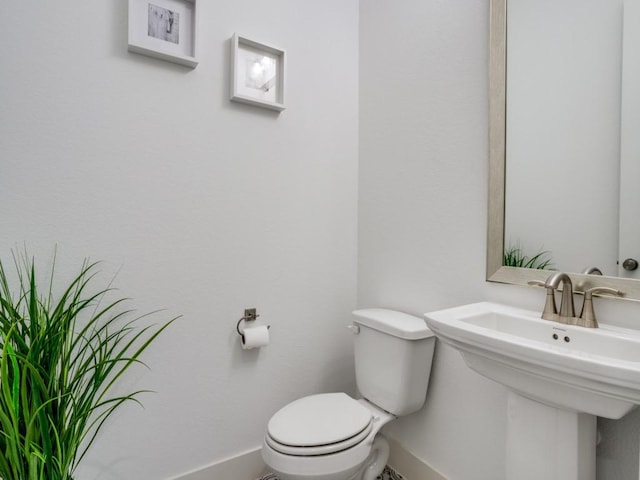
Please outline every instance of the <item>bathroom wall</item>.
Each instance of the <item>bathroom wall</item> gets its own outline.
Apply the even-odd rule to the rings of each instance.
[[[485,283],[487,148],[487,63],[488,1],[482,0],[459,2],[429,2],[410,0],[401,2],[361,1],[360,36],[360,85],[359,304],[389,307],[416,314],[483,299],[487,289]],[[506,398],[504,389],[468,370],[457,351],[438,343],[425,409],[390,426],[387,431],[425,462],[452,480],[499,480],[503,478]]]
[[[0,258],[10,262],[10,249],[26,247],[46,269],[57,244],[59,275],[68,279],[86,256],[102,261],[105,283],[118,271],[114,284],[140,313],[164,307],[156,322],[182,313],[183,317],[144,357],[151,370],[140,369],[126,379],[127,387],[156,390],[142,397],[145,409],[129,404],[103,431],[77,478],[160,480],[259,447],[265,422],[277,409],[295,397],[320,391],[353,390],[351,339],[345,326],[356,303],[356,270],[358,122],[358,2],[354,0],[199,1],[199,65],[195,70],[127,52],[127,0],[62,2],[16,2],[3,4],[0,34]],[[287,110],[277,113],[228,101],[229,39],[234,32],[287,50]],[[263,323],[271,324],[272,345],[259,351],[241,351],[235,327],[245,307],[257,307]]]
[[[487,176],[488,1],[443,2],[412,0],[391,3],[378,0],[360,2],[360,131],[358,304],[389,307],[415,314],[488,299],[533,309],[542,308],[543,301],[540,292],[532,288],[485,283]],[[405,447],[448,478],[458,480],[504,480],[506,389],[468,370],[457,351],[438,342],[425,409],[390,426],[387,431]],[[640,416],[634,412],[621,421],[598,420],[602,441],[598,449],[598,480],[634,480],[638,478],[638,428]],[[637,328],[638,304],[600,299],[597,307],[599,318]]]

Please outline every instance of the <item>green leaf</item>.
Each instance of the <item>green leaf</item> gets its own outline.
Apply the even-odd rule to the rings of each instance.
[[[519,246],[510,246],[505,249],[503,256],[503,265],[506,266],[526,268],[537,269],[551,269],[553,265],[551,258],[551,253],[548,251],[540,251],[531,257],[525,255]],[[547,256],[550,258],[543,258]]]
[[[102,288],[94,286],[98,279],[97,264],[85,260],[78,274],[62,286],[54,276],[56,261],[55,256],[45,289],[40,289],[35,261],[24,252],[11,252],[16,275],[10,276],[0,260],[0,480],[72,480],[73,473],[93,444],[97,434],[115,411],[128,402],[141,403],[138,397],[148,391],[140,388],[128,393],[112,394],[122,375],[135,365],[143,365],[142,356],[146,350],[178,317],[157,325],[149,324],[148,317],[157,313],[136,316],[131,309],[124,308],[129,299],[122,298],[110,299],[114,293],[110,285]],[[57,298],[53,291],[62,292]]]

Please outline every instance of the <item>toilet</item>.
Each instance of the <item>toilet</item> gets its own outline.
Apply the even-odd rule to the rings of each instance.
[[[382,473],[389,457],[389,445],[380,432],[383,426],[400,416],[408,415],[421,409],[426,397],[435,342],[435,338],[423,319],[395,311],[383,309],[362,309],[353,312],[354,319],[350,328],[354,335],[355,372],[358,389],[362,397],[357,400],[344,393],[326,393],[307,396],[291,402],[274,414],[268,423],[262,446],[262,456],[268,467],[282,480],[373,480]]]

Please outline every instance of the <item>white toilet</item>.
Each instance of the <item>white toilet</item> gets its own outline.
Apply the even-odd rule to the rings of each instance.
[[[308,396],[292,402],[278,411],[269,421],[262,448],[264,462],[283,480],[374,480],[383,470],[389,455],[389,445],[379,432],[384,425],[400,416],[416,412],[424,404],[430,374],[435,338],[423,319],[394,311],[382,309],[355,310],[353,323],[355,366],[358,389],[363,398],[356,400],[343,393],[331,393]]]

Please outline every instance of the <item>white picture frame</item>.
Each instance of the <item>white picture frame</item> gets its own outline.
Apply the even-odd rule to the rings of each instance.
[[[269,109],[280,112],[285,109],[285,51],[281,49],[251,40],[235,33],[231,39],[230,100]]]
[[[196,0],[129,0],[128,37],[128,51],[138,53],[193,68],[199,64],[196,55],[196,35],[197,17]]]

